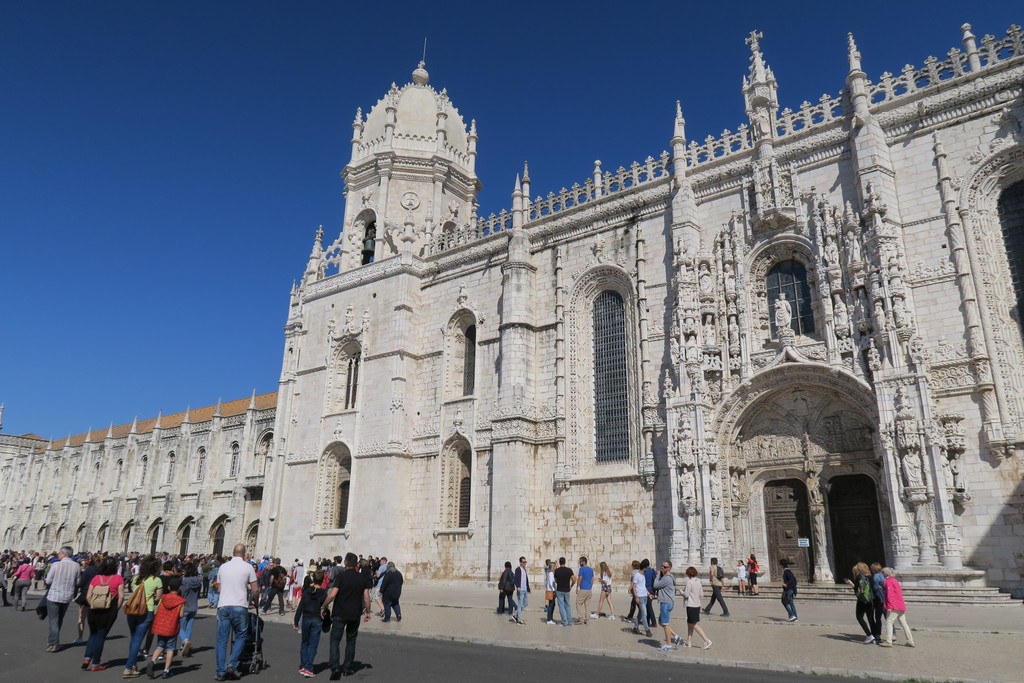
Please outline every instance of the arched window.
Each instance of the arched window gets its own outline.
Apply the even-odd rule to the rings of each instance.
[[[376,231],[376,226],[375,221],[370,221],[365,228],[361,252],[361,264],[365,265],[373,262],[375,257]]]
[[[348,448],[340,443],[334,443],[324,452],[321,461],[318,484],[320,496],[318,527],[322,529],[338,529],[347,527],[348,520],[352,459]]]
[[[223,523],[217,525],[212,536],[213,538],[213,554],[218,557],[223,556],[225,539],[225,528]]]
[[[207,454],[205,448],[199,448],[197,455],[197,460],[196,479],[201,481],[205,477],[207,461]]]
[[[148,471],[148,455],[144,455],[141,459],[138,484],[140,488],[144,487]]]
[[[797,335],[814,333],[815,327],[811,304],[811,294],[805,266],[798,260],[792,259],[777,263],[766,274],[766,284],[771,336],[776,339],[778,335],[774,314],[776,302],[781,294],[785,294],[785,298],[789,303],[792,312],[791,327]]]
[[[160,531],[160,523],[159,521],[150,529],[149,540],[150,554],[156,554],[158,547]]]
[[[1009,269],[1017,300],[1017,314],[1018,322],[1024,321],[1024,316],[1021,315],[1021,307],[1024,302],[1024,180],[1010,186],[1002,192],[998,201],[997,208],[1009,264]]]
[[[466,329],[464,335],[463,379],[462,385],[463,395],[468,396],[474,394],[475,382],[476,340],[476,325],[469,325]]]
[[[124,461],[120,458],[116,463],[115,490],[118,490],[122,488],[123,481],[124,465]]]
[[[351,342],[344,345],[339,351],[336,365],[335,394],[335,404],[337,410],[355,410],[359,378],[360,365],[361,359],[360,347],[357,343]]]
[[[259,445],[256,450],[255,455],[256,461],[254,470],[257,476],[265,475],[269,467],[273,437],[273,433],[267,433],[261,439]]]
[[[171,484],[173,483],[175,475],[176,459],[175,453],[171,452],[168,456],[168,460],[167,473],[166,483]]]
[[[179,546],[178,551],[179,555],[183,557],[188,554],[188,550],[191,532],[191,522],[187,522],[181,529],[179,539]]]
[[[94,464],[93,471],[93,490],[98,493],[100,489],[101,475],[101,463],[98,459]]]
[[[444,449],[441,460],[443,489],[441,493],[441,523],[446,528],[467,528],[471,520],[471,478],[472,470],[470,445],[463,440],[458,440],[451,443]]]
[[[593,308],[593,343],[595,431],[596,460],[600,463],[629,461],[629,438],[625,309],[622,297],[617,291],[605,290],[596,297]]]
[[[238,472],[239,457],[240,451],[238,442],[233,442],[230,447],[230,460],[228,477],[236,477]]]

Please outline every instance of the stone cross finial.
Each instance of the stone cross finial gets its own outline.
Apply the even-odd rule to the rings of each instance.
[[[757,52],[760,50],[759,45],[759,40],[764,37],[762,32],[756,30],[750,31],[749,37],[745,39],[745,43],[750,45],[752,52]]]

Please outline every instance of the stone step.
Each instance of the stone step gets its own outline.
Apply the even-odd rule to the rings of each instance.
[[[945,604],[972,605],[1014,606],[1020,604],[1009,595],[994,587],[976,586],[924,586],[903,584],[903,593],[905,601],[909,604],[926,604],[941,605]],[[853,600],[852,591],[848,586],[836,584],[801,584],[798,590],[798,600],[833,601],[840,602]],[[775,597],[781,594],[782,586],[776,583],[760,583],[761,593]],[[739,598],[733,593],[732,597]]]

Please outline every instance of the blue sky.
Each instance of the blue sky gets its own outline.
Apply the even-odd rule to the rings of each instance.
[[[392,83],[406,83],[428,36],[427,64],[433,86],[446,89],[464,117],[478,119],[481,214],[508,207],[515,175],[529,159],[534,195],[584,181],[597,158],[611,169],[668,149],[676,98],[682,100],[689,137],[699,140],[745,121],[740,85],[750,55],[744,39],[751,29],[763,30],[762,48],[778,79],[783,108],[840,91],[847,73],[845,33],[854,32],[870,79],[960,45],[960,24],[969,20],[979,38],[1024,20],[1017,3],[932,3],[926,13],[915,3],[810,3],[624,3],[50,2],[0,4],[0,296],[0,398],[5,404],[3,431],[55,437],[216,402],[276,390],[290,283],[302,273],[318,223],[333,240],[340,228],[342,186],[338,174],[348,160],[354,109],[368,110]]]

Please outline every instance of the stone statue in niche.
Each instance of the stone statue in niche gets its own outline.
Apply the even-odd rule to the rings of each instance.
[[[839,265],[839,251],[834,239],[829,238],[826,244],[825,251],[825,259],[828,266]]]
[[[767,439],[762,439],[759,444],[758,449],[758,459],[764,461],[771,459],[771,456]]]
[[[901,455],[905,486],[909,488],[913,488],[924,487],[919,456],[916,451],[911,451]]]
[[[701,263],[699,267],[699,276],[698,276],[700,292],[703,294],[711,294],[713,286],[712,279],[709,267],[707,263]]]
[[[786,299],[785,293],[780,293],[778,298],[775,303],[774,319],[778,330],[786,329],[790,329],[792,317],[792,308],[790,304]]]
[[[681,474],[680,487],[680,491],[681,499],[685,501],[692,501],[696,500],[696,490],[693,470],[688,469],[684,469]]]
[[[711,496],[713,501],[720,501],[722,498],[722,484],[721,477],[717,470],[711,470],[710,472],[711,482],[710,480]]]

